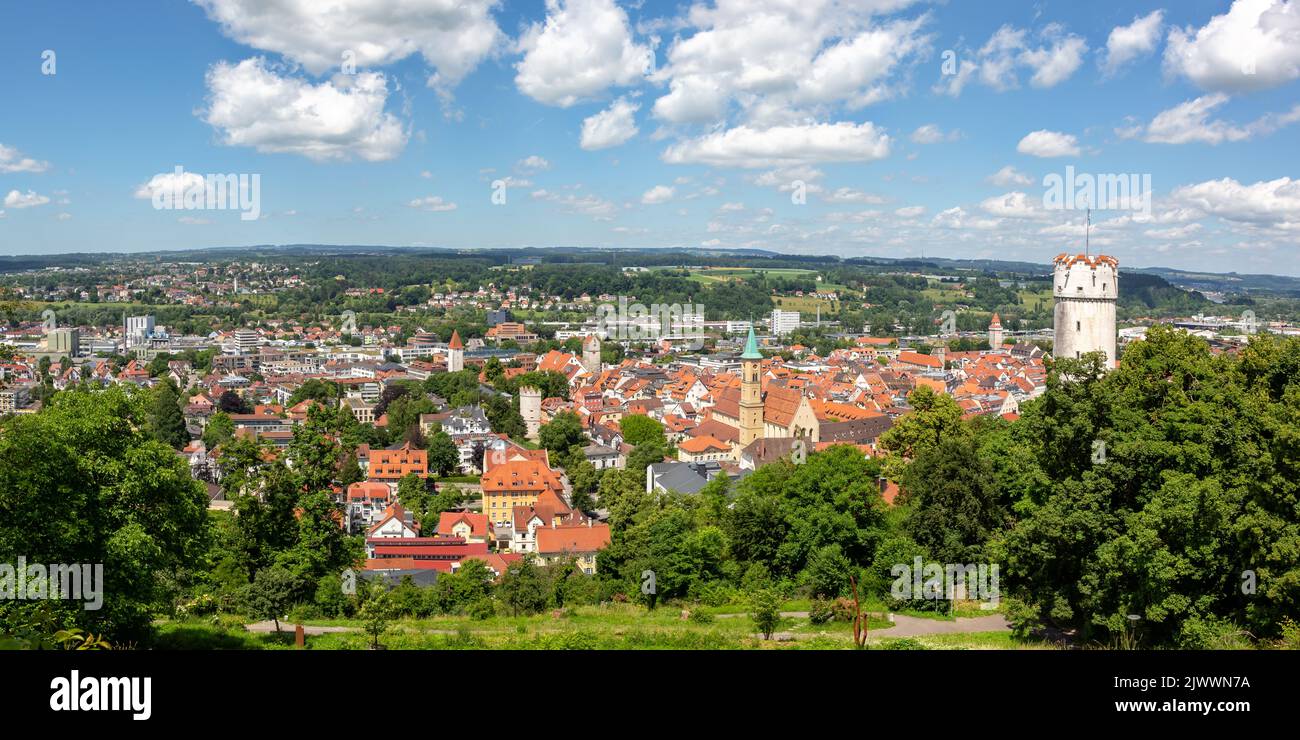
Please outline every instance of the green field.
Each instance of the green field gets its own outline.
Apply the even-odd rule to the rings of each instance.
[[[784,616],[773,640],[762,639],[749,616],[735,606],[703,609],[711,615],[707,622],[688,618],[680,608],[666,605],[652,611],[634,604],[607,604],[566,609],[529,616],[500,615],[482,620],[454,616],[398,620],[380,637],[380,644],[391,649],[852,649],[852,624],[841,620],[813,625],[807,617]],[[246,631],[224,619],[225,627],[208,618],[163,622],[157,625],[156,649],[293,649],[292,626],[281,633]],[[959,649],[963,648],[1012,649],[1044,647],[1038,644],[1021,642],[1005,631],[898,638],[885,636],[871,637],[869,646],[890,649]],[[308,626],[346,628],[350,631],[306,636],[307,650],[369,649],[371,637],[364,633],[361,621],[344,619],[309,621]],[[868,621],[873,632],[890,626],[878,613]]]

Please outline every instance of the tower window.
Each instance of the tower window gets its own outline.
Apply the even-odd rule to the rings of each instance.
[[[1080,321],[1076,321],[1076,331],[1081,331],[1081,323]]]

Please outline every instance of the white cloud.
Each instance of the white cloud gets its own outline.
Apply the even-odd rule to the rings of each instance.
[[[412,208],[433,212],[443,212],[457,210],[457,203],[445,201],[441,196],[432,195],[427,197],[412,199],[407,205]]]
[[[910,219],[918,217],[922,215],[926,212],[926,208],[923,206],[909,206],[896,209],[894,213],[901,218]]]
[[[428,170],[424,170],[420,172],[420,177],[424,179],[430,179],[433,177],[432,173]]]
[[[517,45],[525,56],[516,65],[516,84],[521,92],[545,104],[568,107],[582,100],[592,98],[611,86],[624,86],[636,83],[652,70],[655,55],[649,46],[638,44],[633,40],[626,13],[611,0],[547,0],[547,16],[544,23],[536,23],[525,30]]]
[[[988,183],[1002,187],[1025,186],[1033,184],[1033,179],[1029,176],[1019,171],[1011,165],[1007,165],[985,179]]]
[[[1269,181],[1260,181],[1247,186],[1229,177],[1177,188],[1169,197],[1173,201],[1230,221],[1289,230],[1300,229],[1300,181],[1284,177]]]
[[[889,156],[891,138],[869,121],[859,124],[840,122],[779,126],[762,129],[740,126],[678,143],[669,147],[663,154],[664,161],[676,164],[698,163],[728,167],[775,167],[822,162],[873,161]]]
[[[1145,129],[1140,126],[1117,131],[1121,136],[1127,138],[1141,137],[1144,141],[1154,143],[1179,144],[1197,142],[1215,145],[1224,142],[1245,141],[1257,135],[1265,135],[1287,125],[1300,121],[1300,103],[1284,114],[1268,114],[1250,123],[1239,125],[1220,120],[1209,120],[1210,114],[1230,100],[1224,93],[1212,93],[1183,103],[1158,114]]]
[[[556,193],[542,188],[529,194],[533,199],[558,204],[564,212],[587,216],[599,221],[608,221],[612,220],[617,211],[617,206],[611,202],[590,194],[579,196],[572,193]]]
[[[967,229],[990,230],[995,229],[1001,224],[1001,219],[986,219],[972,218],[962,207],[954,207],[945,210],[936,215],[930,223],[945,228],[960,230]]]
[[[1034,219],[1043,218],[1046,214],[1040,198],[1037,202],[1033,200],[1023,192],[1016,191],[986,199],[979,204],[986,213],[1003,218],[1028,219]]]
[[[1113,75],[1123,66],[1134,59],[1152,52],[1159,40],[1163,22],[1163,10],[1156,10],[1145,16],[1135,18],[1130,25],[1116,27],[1110,32],[1103,55],[1098,59],[1098,64],[1105,75]]]
[[[609,107],[583,120],[580,145],[585,150],[598,150],[621,145],[637,134],[638,130],[635,121],[634,113],[639,109],[639,105],[629,102],[623,98],[618,98]]]
[[[1031,45],[1029,30],[1007,25],[998,28],[972,58],[959,61],[958,72],[935,86],[935,91],[958,96],[969,81],[976,80],[998,91],[1005,91],[1019,87],[1021,70],[1031,70],[1030,85],[1040,88],[1050,88],[1068,79],[1081,66],[1088,47],[1084,39],[1068,32],[1058,24],[1053,23],[1043,27],[1036,34],[1045,44],[1037,46]]]
[[[498,0],[329,0],[195,0],[231,39],[252,47],[285,55],[316,76],[343,65],[347,53],[358,68],[387,65],[419,52],[434,69],[428,84],[443,92],[455,86],[491,52],[503,37],[490,12]]]
[[[150,180],[138,186],[133,193],[134,197],[138,199],[153,200],[156,194],[161,194],[169,199],[176,193],[183,194],[193,192],[197,195],[204,196],[206,192],[206,182],[204,176],[191,172],[183,172],[177,173],[173,172],[155,174]]]
[[[40,173],[46,171],[49,166],[48,162],[40,161],[23,156],[17,149],[0,144],[0,174],[21,173]]]
[[[644,193],[641,198],[642,204],[658,204],[670,201],[674,197],[675,189],[671,187],[663,185],[656,185]]]
[[[1167,239],[1181,239],[1189,237],[1203,229],[1202,224],[1193,222],[1189,224],[1162,229],[1157,229],[1147,230],[1142,233],[1149,238],[1166,240]]]
[[[1050,88],[1069,78],[1081,65],[1088,48],[1087,44],[1081,37],[1070,35],[1053,41],[1052,46],[1026,50],[1020,54],[1020,63],[1035,70],[1029,81],[1032,86],[1042,88]]]
[[[72,214],[65,212],[60,212],[54,217],[60,221],[65,221],[69,220],[73,218]]]
[[[518,161],[515,166],[517,170],[526,173],[534,173],[548,170],[551,166],[548,160],[538,155],[531,155]]]
[[[945,134],[936,124],[927,124],[917,128],[910,136],[911,141],[918,144],[928,144],[939,143],[945,141],[957,141],[961,136],[960,131],[953,130]]]
[[[790,2],[786,0],[720,0],[710,5],[696,4],[686,13],[681,31],[667,50],[665,65],[652,78],[668,85],[668,92],[655,101],[652,115],[675,124],[722,120],[733,103],[740,109],[744,123],[760,125],[788,124],[806,117],[812,107],[839,105],[857,108],[894,96],[900,89],[900,77],[908,62],[926,54],[931,38],[920,30],[928,23],[929,15],[880,23],[873,16],[907,7],[913,0],[879,3]]]
[[[824,198],[827,202],[839,204],[850,203],[855,203],[876,205],[884,203],[885,199],[881,196],[846,187],[841,187],[832,192],[825,194]]]
[[[178,223],[189,225],[206,225],[211,223],[211,220],[205,218],[192,216],[182,216],[177,219]]]
[[[40,195],[31,190],[24,193],[17,190],[10,190],[2,202],[6,208],[20,209],[39,206],[50,203],[50,199],[46,196]]]
[[[1168,73],[1184,76],[1203,89],[1230,92],[1269,88],[1300,78],[1300,4],[1292,0],[1236,0],[1226,14],[1215,16],[1202,28],[1173,28],[1168,35],[1163,64]]]
[[[718,210],[724,212],[744,211],[745,205],[740,202],[729,202],[721,205]]]
[[[1023,154],[1044,158],[1067,156],[1077,156],[1081,153],[1075,136],[1067,134],[1045,130],[1038,130],[1028,134],[1021,139],[1017,146],[1017,151]]]
[[[223,145],[253,147],[261,152],[298,154],[316,160],[344,160],[356,157],[369,161],[382,161],[397,157],[407,142],[408,132],[396,117],[383,111],[387,96],[386,78],[380,72],[338,76],[332,81],[315,84],[296,78],[282,77],[261,58],[251,58],[234,65],[220,61],[207,72],[208,101],[206,109],[199,112],[204,121],[220,131]]]

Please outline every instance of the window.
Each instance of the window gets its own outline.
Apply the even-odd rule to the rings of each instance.
[[[1076,331],[1081,331],[1081,323],[1080,321],[1076,321]]]

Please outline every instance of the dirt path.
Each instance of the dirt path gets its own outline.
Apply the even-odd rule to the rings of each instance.
[[[304,625],[304,631],[305,635],[318,635],[330,633],[353,632],[358,631],[358,628],[342,626],[316,626]],[[274,621],[265,620],[245,625],[245,629],[250,632],[267,633],[272,633],[276,631]],[[295,630],[295,624],[283,622],[280,624],[281,632],[292,635]]]
[[[910,637],[927,635],[1011,631],[1005,618],[999,614],[971,618],[957,617],[955,621],[946,621],[924,618],[919,618],[896,614],[892,616],[893,627],[873,629],[869,632],[872,637]]]

